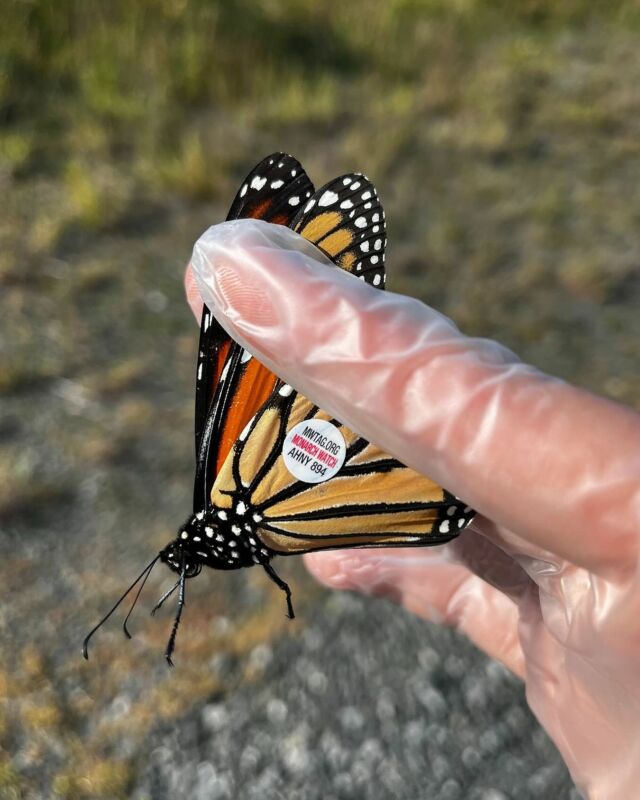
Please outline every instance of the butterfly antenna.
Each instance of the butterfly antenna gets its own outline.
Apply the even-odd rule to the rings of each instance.
[[[146,583],[159,557],[158,555],[147,568],[146,574],[139,587],[129,611],[126,616],[123,623],[123,631],[128,638],[131,639],[131,635],[127,626],[128,621],[131,616]]]
[[[172,629],[166,649],[165,657],[170,667],[174,665],[171,657],[174,651],[177,632],[180,623],[181,617],[185,602],[185,588],[186,566],[186,557],[183,552],[181,572],[179,582],[179,596],[177,610]]]
[[[180,577],[173,586],[164,593],[150,612],[153,617],[155,614],[169,597],[173,594],[180,584],[181,580]]]
[[[98,623],[89,633],[84,640],[82,650],[84,658],[88,660],[88,645],[89,641],[94,634],[110,617],[138,583],[152,567],[158,559],[159,555],[151,561],[118,600],[111,609]]]

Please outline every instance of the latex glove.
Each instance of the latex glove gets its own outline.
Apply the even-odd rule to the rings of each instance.
[[[245,219],[212,227],[195,245],[192,262],[198,289],[222,326],[277,374],[330,413],[408,465],[435,480],[476,508],[481,515],[455,543],[434,549],[337,551],[306,558],[311,571],[330,586],[389,594],[422,616],[451,623],[525,679],[529,704],[559,748],[578,787],[589,797],[626,800],[640,796],[640,585],[638,565],[640,526],[640,414],[527,367],[498,343],[463,336],[451,321],[418,301],[378,290],[335,268],[315,247],[285,228]],[[197,307],[194,276],[187,274],[188,293]]]

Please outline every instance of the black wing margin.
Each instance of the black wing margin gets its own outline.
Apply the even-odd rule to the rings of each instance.
[[[194,483],[194,513],[202,510],[207,504],[211,486],[216,474],[215,466],[218,461],[218,446],[220,430],[232,405],[236,387],[240,386],[246,360],[242,358],[242,348],[230,339],[205,305],[202,312],[196,374],[195,407],[195,433],[196,471]],[[255,218],[276,224],[289,225],[299,210],[313,194],[314,187],[299,162],[288,154],[277,152],[268,156],[252,169],[241,184],[226,219]],[[225,374],[224,397],[215,398],[220,386],[220,377]],[[210,414],[215,406],[215,415],[210,419]]]

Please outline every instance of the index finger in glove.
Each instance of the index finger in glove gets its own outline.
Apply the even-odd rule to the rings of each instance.
[[[623,568],[635,562],[640,514],[640,415],[522,364],[512,353],[494,342],[464,336],[450,320],[417,300],[377,290],[334,267],[323,253],[291,230],[255,220],[227,222],[209,229],[196,244],[191,262],[200,293],[224,329],[277,374],[337,418],[414,469],[429,476],[484,514],[533,544],[594,571]]]

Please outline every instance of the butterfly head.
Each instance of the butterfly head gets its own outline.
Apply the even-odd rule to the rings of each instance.
[[[204,563],[208,562],[209,554],[206,542],[210,540],[214,533],[209,521],[205,520],[204,512],[191,516],[180,528],[176,538],[165,547],[159,554],[160,560],[168,566],[173,571],[179,574],[183,572],[187,578],[193,577],[199,574]]]

